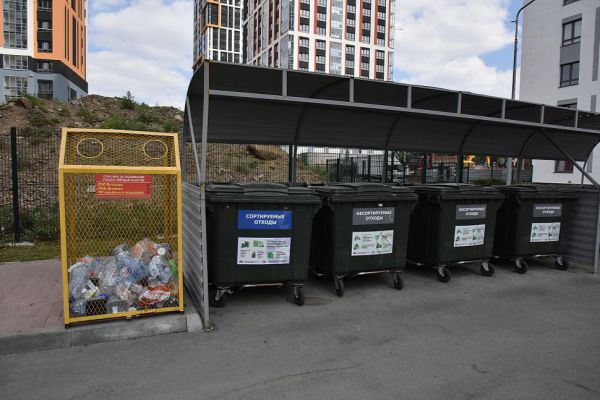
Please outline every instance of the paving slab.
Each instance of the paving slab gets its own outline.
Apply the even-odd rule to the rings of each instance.
[[[187,298],[187,292],[184,296],[187,305],[185,313],[176,313],[147,316],[125,320],[103,321],[73,326],[65,328],[63,316],[62,281],[60,270],[60,262],[55,260],[0,264],[0,355],[14,354],[123,340],[173,333],[191,332],[203,329],[202,322],[195,308]]]

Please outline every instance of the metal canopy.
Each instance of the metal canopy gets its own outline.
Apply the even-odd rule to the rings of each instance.
[[[600,114],[443,89],[379,81],[253,66],[206,61],[195,73],[189,85],[186,115],[191,118],[193,131],[200,140],[203,130],[203,111],[208,110],[206,137],[207,142],[344,147],[470,154],[482,154],[542,159],[563,159],[571,157],[579,161],[585,161],[600,139]]]

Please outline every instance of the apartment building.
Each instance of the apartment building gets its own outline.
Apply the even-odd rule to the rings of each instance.
[[[87,94],[88,86],[86,79],[87,47],[86,39],[87,0],[0,0],[0,24],[2,31],[0,38],[0,103],[29,94],[48,99],[56,99],[62,101],[78,98]]]
[[[243,40],[242,35],[242,17],[243,5],[242,0],[194,0],[194,46],[193,50],[194,64],[194,70],[204,59],[237,63],[243,62],[242,57]]]
[[[538,0],[525,10],[523,24],[520,99],[588,111],[600,111],[599,99],[600,95],[599,67],[600,61],[600,0]],[[533,180],[537,182],[580,183],[582,175],[570,162],[533,160]],[[600,148],[596,148],[590,156],[585,167],[596,179],[600,179]]]
[[[244,16],[244,35],[246,39],[244,51],[244,61],[251,64],[383,80],[391,80],[393,75],[394,24],[394,0],[247,0]]]

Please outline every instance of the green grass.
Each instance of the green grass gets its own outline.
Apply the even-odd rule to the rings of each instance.
[[[60,259],[60,242],[56,240],[54,241],[43,241],[37,242],[32,246],[11,246],[0,244],[0,262],[17,262],[41,260],[54,259]]]

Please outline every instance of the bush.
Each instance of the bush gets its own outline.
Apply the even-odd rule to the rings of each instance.
[[[78,110],[77,115],[82,118],[83,121],[88,124],[93,125],[98,122],[98,118],[94,113],[83,107]]]
[[[145,131],[152,130],[148,125],[144,123],[139,121],[126,118],[116,115],[112,115],[105,120],[100,124],[100,128],[107,129],[132,130]]]
[[[136,106],[135,98],[134,97],[131,93],[130,91],[127,91],[126,95],[120,99],[120,107],[123,109],[134,110]]]
[[[182,128],[182,123],[178,121],[174,120],[168,120],[163,123],[163,130],[166,132],[180,132]]]

